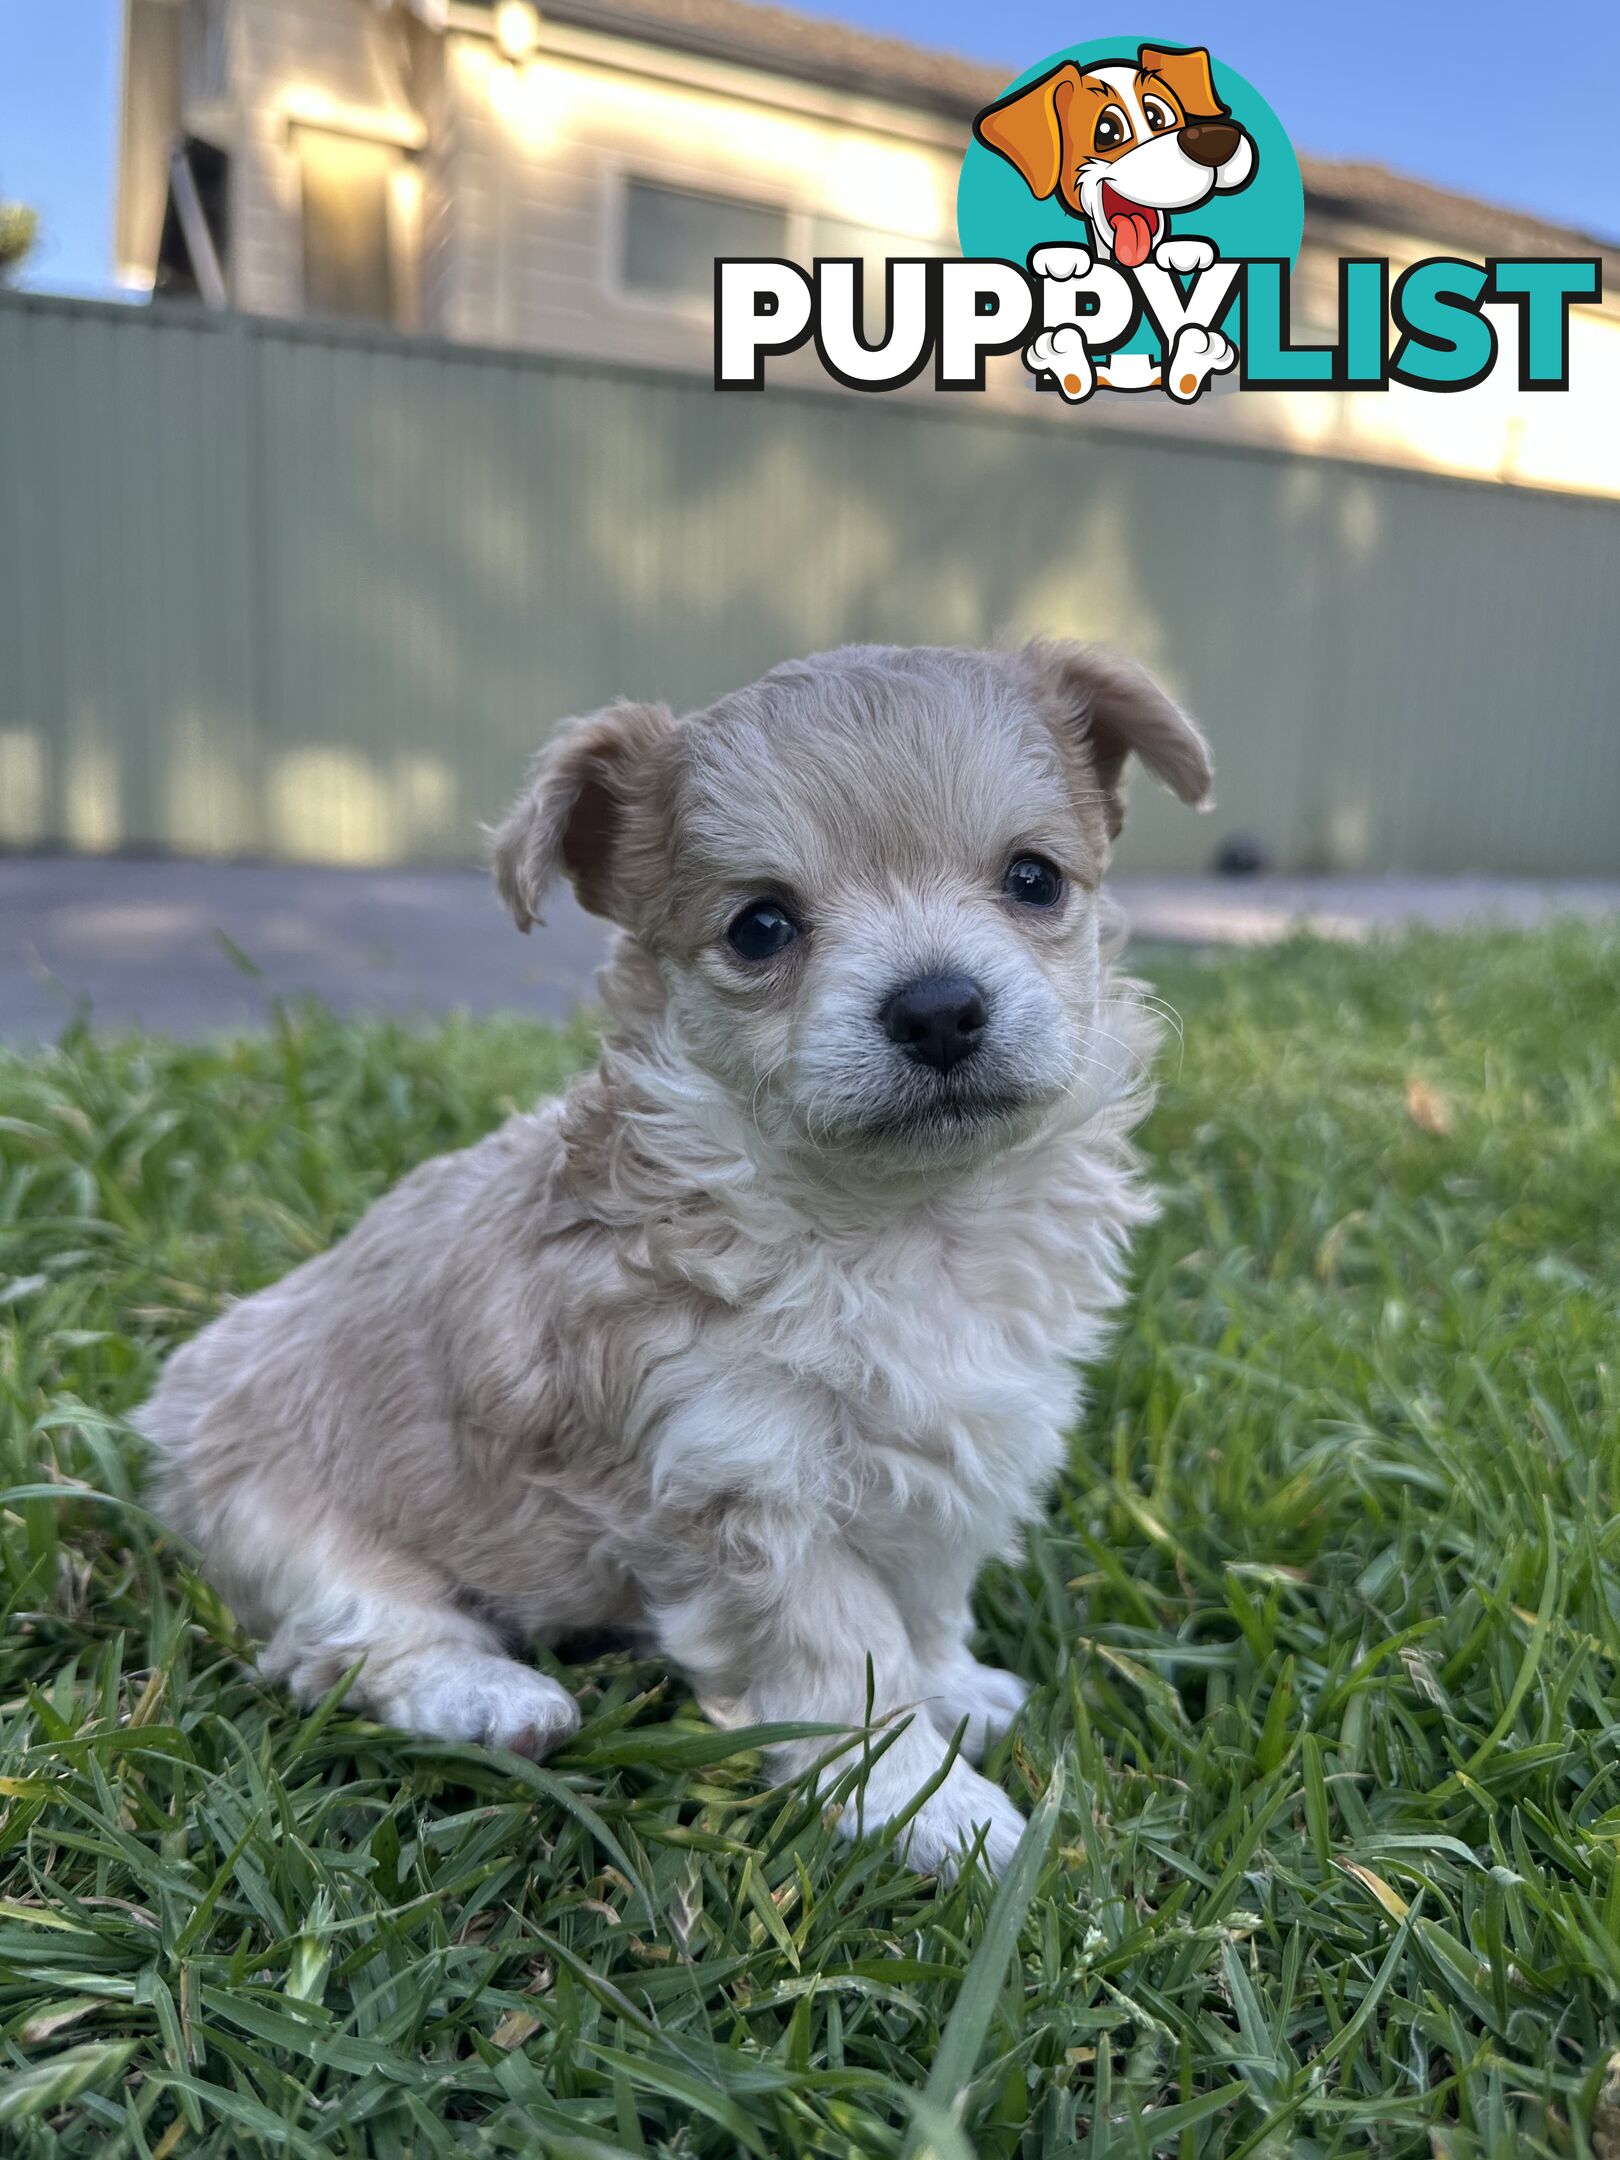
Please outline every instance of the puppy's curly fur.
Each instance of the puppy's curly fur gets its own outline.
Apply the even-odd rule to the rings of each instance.
[[[1144,1110],[1153,1027],[1133,985],[1113,979],[1101,878],[1131,752],[1190,802],[1206,798],[1212,770],[1199,732],[1139,668],[1085,647],[1011,653],[853,648],[794,664],[680,721],[660,707],[616,706],[563,732],[493,841],[498,886],[525,929],[559,875],[621,929],[601,987],[611,1026],[600,1063],[565,1096],[407,1177],[333,1250],[228,1310],[172,1359],[139,1421],[158,1449],[158,1501],[266,1646],[263,1667],[310,1701],[361,1662],[356,1698],[391,1724],[541,1753],[579,1722],[567,1691],[510,1653],[516,1643],[609,1624],[648,1630],[719,1719],[864,1724],[871,1667],[878,1716],[911,1713],[845,1820],[882,1824],[935,1776],[963,1719],[969,1744],[908,1826],[912,1861],[946,1869],[979,1832],[991,1867],[1005,1866],[1022,1827],[1014,1805],[971,1766],[1020,1708],[1024,1685],[970,1655],[970,1587],[987,1554],[1010,1554],[1062,1462],[1077,1380],[1121,1298],[1130,1232],[1151,1213],[1128,1137]],[[972,979],[985,1011],[972,1056],[932,1066],[883,1024],[895,988],[944,973]],[[797,932],[765,958],[743,958],[727,931],[764,898]],[[1028,905],[1007,866],[1033,853],[1063,872],[1057,901]],[[827,1752],[807,1741],[775,1751],[786,1775]]]

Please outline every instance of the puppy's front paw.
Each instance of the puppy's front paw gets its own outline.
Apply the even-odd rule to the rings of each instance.
[[[486,1724],[479,1736],[482,1743],[538,1761],[565,1743],[579,1728],[582,1719],[577,1705],[559,1684],[543,1674],[524,1671],[525,1686],[520,1689],[504,1686],[493,1692]]]
[[[556,1680],[512,1659],[481,1653],[454,1655],[440,1653],[394,1669],[376,1707],[383,1720],[435,1738],[470,1741],[537,1759],[551,1752],[579,1729],[580,1715],[576,1704]]]
[[[1029,1685],[1010,1672],[983,1664],[965,1655],[938,1674],[925,1700],[930,1719],[946,1737],[952,1736],[964,1719],[968,1720],[963,1751],[976,1763],[1007,1730],[1023,1707],[1030,1691]]]
[[[1006,1794],[959,1759],[937,1790],[924,1803],[905,1830],[902,1849],[909,1864],[922,1873],[936,1873],[947,1881],[954,1880],[965,1858],[983,1832],[982,1861],[991,1874],[999,1878],[1007,1870],[1026,1825],[1023,1817]]]

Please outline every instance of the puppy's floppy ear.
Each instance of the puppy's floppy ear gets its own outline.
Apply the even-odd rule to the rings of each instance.
[[[497,890],[525,933],[540,917],[541,904],[559,876],[566,875],[585,909],[621,922],[664,833],[664,821],[656,808],[656,765],[673,729],[673,717],[665,706],[622,703],[570,724],[537,756],[524,791],[489,839]]]
[[[1209,52],[1203,48],[1179,50],[1143,45],[1138,50],[1138,71],[1145,75],[1156,75],[1167,85],[1189,120],[1225,115],[1230,109],[1219,97],[1213,82]]]
[[[1069,104],[1082,73],[1073,62],[1066,62],[1047,75],[980,112],[972,129],[979,142],[1006,159],[1017,169],[1037,200],[1045,200],[1056,192],[1062,170],[1065,123]]]
[[[1065,738],[1081,745],[1103,799],[1102,806],[1109,838],[1117,837],[1123,825],[1122,772],[1132,753],[1186,804],[1210,808],[1214,771],[1210,748],[1198,727],[1141,665],[1105,647],[1090,645],[1034,645],[1025,651]]]

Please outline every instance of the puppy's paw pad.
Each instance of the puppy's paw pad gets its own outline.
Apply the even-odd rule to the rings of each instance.
[[[503,1750],[531,1761],[541,1760],[561,1746],[578,1730],[580,1720],[576,1711],[572,1716],[545,1723],[535,1721],[508,1731],[493,1729],[481,1738],[481,1744],[496,1750]]]
[[[1170,236],[1160,241],[1154,251],[1153,260],[1158,267],[1180,274],[1196,273],[1210,267],[1216,261],[1216,249],[1208,240],[1192,236],[1180,237]]]

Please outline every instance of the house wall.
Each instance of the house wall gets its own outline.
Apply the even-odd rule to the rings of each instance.
[[[173,309],[123,310],[14,294],[0,307],[0,842],[382,863],[469,858],[556,718],[626,693],[697,704],[787,655],[850,640],[985,642],[1027,633],[1113,638],[1157,668],[1208,724],[1220,767],[1219,811],[1203,820],[1140,785],[1122,859],[1140,871],[1202,868],[1223,836],[1252,833],[1279,867],[1619,874],[1620,504],[1165,435],[1052,428],[1031,414],[806,392],[719,399],[701,377]]]
[[[228,10],[232,169],[232,300],[249,312],[296,317],[304,312],[299,131],[312,126],[389,144],[398,152],[396,217],[412,295],[418,281],[423,215],[419,158],[428,137],[412,77],[416,46],[405,20],[380,14],[365,0],[219,0]],[[407,323],[418,304],[413,298],[407,309]]]
[[[188,0],[191,16],[215,15],[226,36],[236,112],[234,300],[247,310],[296,317],[303,311],[298,134],[305,123],[353,129],[399,145],[397,217],[402,324],[451,338],[709,374],[713,343],[709,309],[654,305],[625,292],[618,275],[622,189],[631,176],[780,204],[795,219],[793,249],[808,252],[809,219],[818,213],[889,228],[930,247],[950,246],[963,131],[959,123],[877,99],[855,97],[634,41],[545,22],[534,59],[514,67],[455,10],[443,36],[363,0],[200,0]],[[1160,430],[1176,440],[1262,444],[1620,497],[1620,428],[1591,426],[1590,414],[1620,409],[1620,308],[1574,310],[1571,347],[1579,398],[1522,396],[1511,384],[1512,317],[1495,310],[1504,359],[1499,374],[1462,398],[1410,392],[1234,395],[1228,383],[1187,412],[1155,399],[1098,398],[1077,418],[1056,398],[1038,398],[1016,358],[991,363],[986,403],[1073,432]],[[1301,321],[1307,336],[1331,336],[1336,318],[1336,257],[1342,252],[1390,256],[1394,272],[1445,244],[1431,236],[1311,221],[1299,275]],[[811,349],[771,364],[772,383],[813,389],[827,382]],[[929,405],[936,397],[925,377],[896,398]]]
[[[814,214],[885,227],[932,250],[954,245],[954,202],[962,144],[951,124],[876,101],[850,98],[633,43],[549,25],[538,57],[519,69],[504,62],[488,38],[451,32],[445,70],[457,141],[446,182],[456,202],[464,273],[456,309],[441,325],[453,337],[711,372],[713,315],[707,305],[683,310],[634,297],[619,280],[622,190],[632,177],[780,207],[798,222],[792,237],[802,244]],[[803,356],[783,378],[825,383],[814,356]]]
[[[1570,311],[1570,380],[1577,394],[1525,394],[1516,382],[1517,320],[1513,310],[1489,306],[1484,312],[1496,330],[1499,360],[1488,379],[1463,395],[1437,395],[1405,388],[1298,395],[1245,393],[1229,402],[1251,430],[1297,449],[1620,497],[1620,430],[1608,417],[1620,409],[1620,308],[1611,303]],[[1340,257],[1388,257],[1392,283],[1410,263],[1448,251],[1470,260],[1480,260],[1479,248],[1362,223],[1324,223],[1309,224],[1298,279],[1307,298],[1301,337],[1330,340],[1337,330],[1337,265]]]

